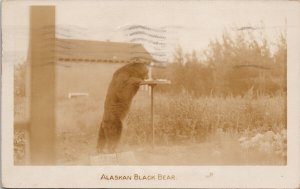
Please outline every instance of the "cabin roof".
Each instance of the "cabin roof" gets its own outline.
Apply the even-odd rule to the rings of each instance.
[[[56,56],[58,60],[65,61],[69,61],[98,62],[123,63],[134,62],[138,61],[144,63],[149,63],[152,61],[152,57],[142,45],[137,43],[126,43],[120,42],[100,41],[82,40],[74,39],[61,39],[57,38],[55,42],[56,44]]]

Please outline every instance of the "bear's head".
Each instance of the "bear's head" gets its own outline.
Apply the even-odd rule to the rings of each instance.
[[[148,65],[143,63],[131,63],[127,65],[126,66],[126,70],[130,71],[131,73],[130,75],[134,77],[136,77],[142,79],[143,79],[143,80],[148,78]]]

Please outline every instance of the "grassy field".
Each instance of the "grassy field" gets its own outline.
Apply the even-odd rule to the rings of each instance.
[[[284,165],[286,161],[286,96],[282,95],[274,96],[254,96],[250,94],[240,97],[217,97],[213,96],[196,98],[184,92],[176,95],[155,94],[155,147],[151,148],[152,140],[152,130],[150,122],[150,96],[145,92],[135,98],[125,126],[119,148],[123,151],[134,151],[138,164],[143,165],[273,165]],[[100,102],[88,97],[61,99],[57,102],[56,126],[57,139],[57,164],[79,164],[84,165],[89,163],[89,157],[96,153],[96,141],[103,108]],[[24,160],[23,137],[22,133],[15,131],[15,162],[21,164]],[[16,106],[22,106],[22,100],[18,100]],[[15,111],[15,117],[22,113]]]

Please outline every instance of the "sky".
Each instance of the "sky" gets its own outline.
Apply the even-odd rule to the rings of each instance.
[[[275,41],[279,34],[284,31],[288,23],[287,17],[293,8],[292,4],[284,1],[181,1],[162,1],[158,0],[154,1],[120,1],[114,0],[110,1],[106,0],[98,1],[87,0],[83,1],[21,1],[16,0],[8,2],[4,2],[3,5],[2,23],[3,27],[3,50],[8,53],[5,58],[11,60],[15,63],[20,63],[26,59],[28,46],[29,10],[29,5],[56,5],[56,11],[57,37],[105,41],[129,42],[132,38],[128,37],[128,33],[127,28],[133,25],[141,25],[154,30],[147,34],[154,35],[164,36],[164,39],[156,39],[167,45],[160,49],[146,42],[142,42],[148,51],[164,52],[166,59],[171,59],[174,49],[180,46],[186,52],[190,52],[194,50],[200,52],[206,49],[210,40],[220,37],[225,28],[228,31],[233,33],[238,32],[237,28],[249,26],[259,28],[255,31],[258,35],[264,33],[270,41]],[[155,32],[160,29],[164,32]]]

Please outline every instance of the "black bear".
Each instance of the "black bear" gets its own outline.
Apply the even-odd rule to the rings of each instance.
[[[108,89],[106,96],[104,107],[104,112],[101,123],[98,138],[98,144],[97,146],[98,152],[103,153],[105,148],[107,149],[106,152],[110,153],[114,153],[121,137],[122,129],[122,124],[130,108],[133,98],[136,94],[142,81],[147,78],[148,74],[148,69],[146,64],[140,63],[130,63],[118,69],[113,75],[113,77]]]

